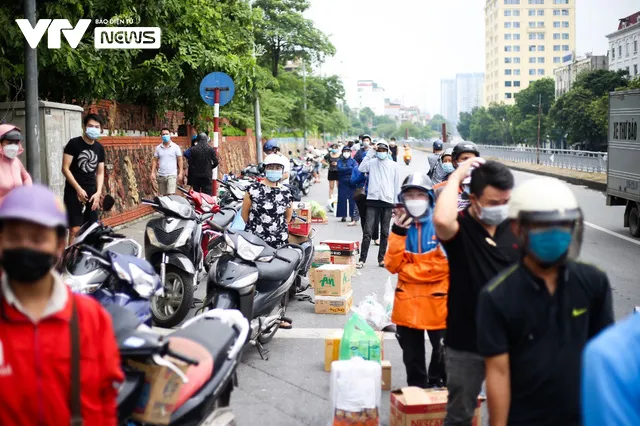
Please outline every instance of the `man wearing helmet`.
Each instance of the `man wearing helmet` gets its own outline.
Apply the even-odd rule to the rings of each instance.
[[[492,426],[551,425],[576,426],[581,425],[580,410],[580,371],[582,351],[589,339],[614,322],[611,289],[606,274],[593,266],[571,260],[568,253],[583,216],[575,196],[566,184],[551,178],[535,178],[527,181],[513,191],[509,209],[512,230],[517,237],[522,259],[495,277],[482,291],[479,297],[477,318],[478,348],[486,362],[488,404]]]
[[[396,335],[403,352],[403,360],[406,369],[408,385],[424,388],[433,387],[445,387],[446,381],[443,348],[443,340],[446,328],[447,298],[449,283],[449,267],[446,255],[436,237],[432,219],[434,200],[431,181],[424,173],[412,173],[404,180],[399,197],[403,207],[397,209],[391,233],[389,237],[389,249],[385,256],[385,266],[392,274],[398,274],[398,283],[393,307],[392,321],[397,327]],[[432,346],[431,360],[427,370],[424,338],[425,329]]]
[[[434,185],[444,182],[447,180],[449,176],[455,169],[452,162],[452,155],[453,149],[448,147],[441,155],[434,169],[429,171],[429,175]]]
[[[95,299],[81,295],[74,295],[53,267],[65,248],[67,217],[64,205],[48,188],[37,184],[32,186],[22,186],[10,191],[0,206],[0,257],[2,264],[0,285],[0,425],[61,425],[78,424],[78,419],[88,425],[115,425],[117,421],[116,397],[117,391],[114,384],[123,380],[118,350],[110,316]],[[74,382],[78,386],[76,394],[72,391]]]
[[[433,153],[428,155],[428,172],[431,172],[435,167],[437,163],[444,148],[443,142],[438,140],[433,143]]]
[[[454,146],[451,152],[451,162],[455,170],[462,164],[474,158],[480,157],[480,154],[475,144],[471,142],[461,142]],[[468,174],[458,187],[458,210],[461,211],[470,205],[469,196],[469,187],[470,179]],[[440,182],[434,186],[434,193],[437,200],[444,189],[446,185],[446,182]],[[468,172],[469,174],[472,169],[469,169]]]
[[[500,163],[479,158],[463,162],[451,175],[435,206],[434,221],[437,236],[445,248],[449,262],[449,284],[446,342],[447,348],[446,352],[447,386],[449,395],[444,426],[470,426],[485,373],[484,358],[480,355],[476,342],[476,310],[478,294],[485,285],[500,272],[518,260],[520,255],[517,249],[517,241],[506,221],[508,205],[515,179],[509,169]],[[469,199],[470,205],[458,212],[458,189],[472,168]]]

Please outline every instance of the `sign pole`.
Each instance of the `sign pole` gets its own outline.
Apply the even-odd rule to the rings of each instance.
[[[220,96],[220,88],[215,88],[214,91],[214,139],[213,137],[214,145],[214,149],[219,162],[220,162],[219,154],[219,118]],[[218,165],[213,171],[213,185],[212,190],[213,196],[217,196],[218,188]]]
[[[25,41],[24,48],[26,90],[25,99],[25,133],[27,157],[27,168],[34,182],[43,183],[41,170],[39,117],[38,76],[38,71],[37,50],[31,48],[29,44]],[[35,27],[36,21],[36,0],[25,0],[24,7],[25,18],[28,19],[31,25]],[[46,179],[44,183],[48,183]]]

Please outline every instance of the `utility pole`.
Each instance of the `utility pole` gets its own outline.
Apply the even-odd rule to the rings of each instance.
[[[30,47],[25,39],[24,45],[26,90],[25,99],[25,127],[27,158],[27,168],[34,182],[42,182],[41,173],[39,127],[38,75],[37,50]],[[25,17],[30,23],[33,28],[36,24],[36,0],[24,0],[24,11]]]
[[[260,164],[263,160],[262,143],[261,118],[260,111],[259,94],[256,82],[256,69],[255,71],[256,55],[255,30],[253,20],[253,10],[252,6],[253,0],[249,0],[252,27],[253,49],[252,55],[254,60],[253,75],[254,73],[254,112],[255,132],[256,144],[257,160]]]
[[[541,105],[541,93],[539,94],[539,98],[538,111],[539,109],[538,132],[537,144],[536,155],[536,163],[540,165],[540,147],[541,127],[541,112],[542,114]]]
[[[303,81],[304,103],[304,147],[306,150],[308,144],[307,139],[307,104],[306,81],[306,61],[303,60]]]

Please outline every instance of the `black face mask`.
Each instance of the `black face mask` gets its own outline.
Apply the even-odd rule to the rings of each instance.
[[[43,278],[53,267],[57,260],[56,256],[48,253],[24,248],[4,250],[0,263],[10,280],[22,283],[33,283]]]

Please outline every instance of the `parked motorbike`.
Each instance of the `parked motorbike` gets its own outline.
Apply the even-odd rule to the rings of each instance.
[[[279,328],[282,321],[288,321],[284,316],[286,312],[290,289],[296,278],[303,259],[303,249],[298,246],[290,245],[276,250],[256,236],[245,231],[227,230],[224,234],[224,244],[221,244],[222,255],[217,261],[215,267],[211,266],[207,283],[207,292],[204,307],[211,309],[239,309],[250,322],[249,342],[257,348],[261,357],[265,359],[268,353],[263,346],[271,340]],[[212,224],[212,228],[216,229],[216,225]]]
[[[312,165],[308,162],[304,162],[295,158],[291,158],[292,165],[291,170],[294,178],[290,179],[290,183],[298,186],[300,190],[304,195],[308,195],[311,187],[313,183],[313,169]]]
[[[159,335],[140,326],[138,319],[125,309],[118,306],[108,306],[119,347],[125,379],[118,389],[117,403],[119,423],[137,425],[131,418],[134,409],[147,389],[144,373],[131,365],[129,360],[147,363],[151,362],[168,368],[178,375],[184,384],[181,388],[168,425],[173,426],[201,425],[216,426],[231,426],[236,424],[235,417],[229,406],[231,393],[237,380],[236,371],[249,330],[249,324],[238,310],[211,310],[188,321],[178,330],[165,337]],[[177,367],[171,358],[189,364],[185,373]]]
[[[152,298],[151,305],[154,323],[159,326],[168,328],[178,325],[186,317],[194,302],[194,294],[198,288],[200,277],[206,275],[203,250],[201,245],[203,236],[203,223],[214,216],[214,213],[198,214],[186,199],[179,196],[158,196],[153,200],[142,200],[143,204],[149,205],[162,214],[162,217],[151,219],[147,224],[145,230],[145,258],[159,274],[164,290],[160,295]]]

